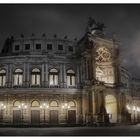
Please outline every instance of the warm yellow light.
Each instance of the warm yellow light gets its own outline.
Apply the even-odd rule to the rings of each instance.
[[[133,111],[137,110],[136,109],[135,105],[134,107],[133,105]]]
[[[27,106],[27,105],[25,105],[24,107],[26,110]]]
[[[126,105],[127,110],[131,110],[130,106],[128,105]]]
[[[42,108],[42,106],[39,107]]]

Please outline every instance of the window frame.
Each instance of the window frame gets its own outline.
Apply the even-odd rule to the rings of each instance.
[[[22,86],[23,85],[23,70],[22,69],[17,69],[15,70],[13,75],[14,76],[14,81],[13,81],[14,86]],[[16,72],[16,70],[22,70],[20,72]],[[17,83],[15,83],[16,80],[15,79],[16,79],[16,76],[19,76],[17,77]],[[20,81],[21,81],[21,84],[20,84]],[[21,77],[20,76],[21,76]],[[21,79],[20,79],[21,78]]]
[[[6,70],[3,69],[1,70],[0,70],[0,72],[2,72],[2,73],[0,73],[1,81],[0,81],[1,84],[0,87],[3,87],[6,86]],[[3,72],[2,71],[3,71]],[[5,80],[4,79],[5,79]]]
[[[58,86],[59,85],[59,71],[57,69],[53,68],[49,70],[49,86]],[[53,78],[52,78],[53,79],[53,84],[52,85],[50,80],[52,80],[50,78],[52,76]],[[51,70],[53,70],[53,69],[56,70],[56,72],[51,72]],[[56,78],[57,77],[57,78]],[[57,81],[57,82],[56,81]],[[56,84],[57,83],[57,84]]]
[[[40,86],[41,84],[41,73],[40,69],[36,68],[34,68],[33,70],[32,68],[31,75],[31,85],[34,86]],[[33,75],[35,77],[35,81],[33,81]],[[37,78],[38,80],[38,75],[39,77],[39,84],[38,82]],[[34,70],[39,70],[35,72]]]

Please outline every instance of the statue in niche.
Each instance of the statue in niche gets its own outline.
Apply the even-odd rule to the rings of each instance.
[[[87,32],[91,33],[92,34],[99,33],[103,33],[103,31],[105,27],[104,23],[100,23],[98,22],[94,19],[90,17],[89,18],[87,28]]]

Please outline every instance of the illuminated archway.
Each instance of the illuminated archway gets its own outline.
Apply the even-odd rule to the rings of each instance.
[[[110,121],[110,122],[115,123],[117,122],[117,101],[115,97],[116,96],[111,95],[107,95],[105,98],[105,104],[107,113],[109,113]]]

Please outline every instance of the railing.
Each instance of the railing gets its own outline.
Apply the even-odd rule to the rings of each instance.
[[[66,86],[66,87],[58,85],[43,85],[39,84],[41,85],[37,84],[39,85],[34,85],[30,84],[26,85],[22,84],[23,85],[10,85],[12,84],[8,85],[0,86],[0,89],[10,89],[11,88],[15,89],[19,88],[17,89],[22,88],[69,88],[73,89],[74,88],[75,89],[79,87],[76,86]]]

